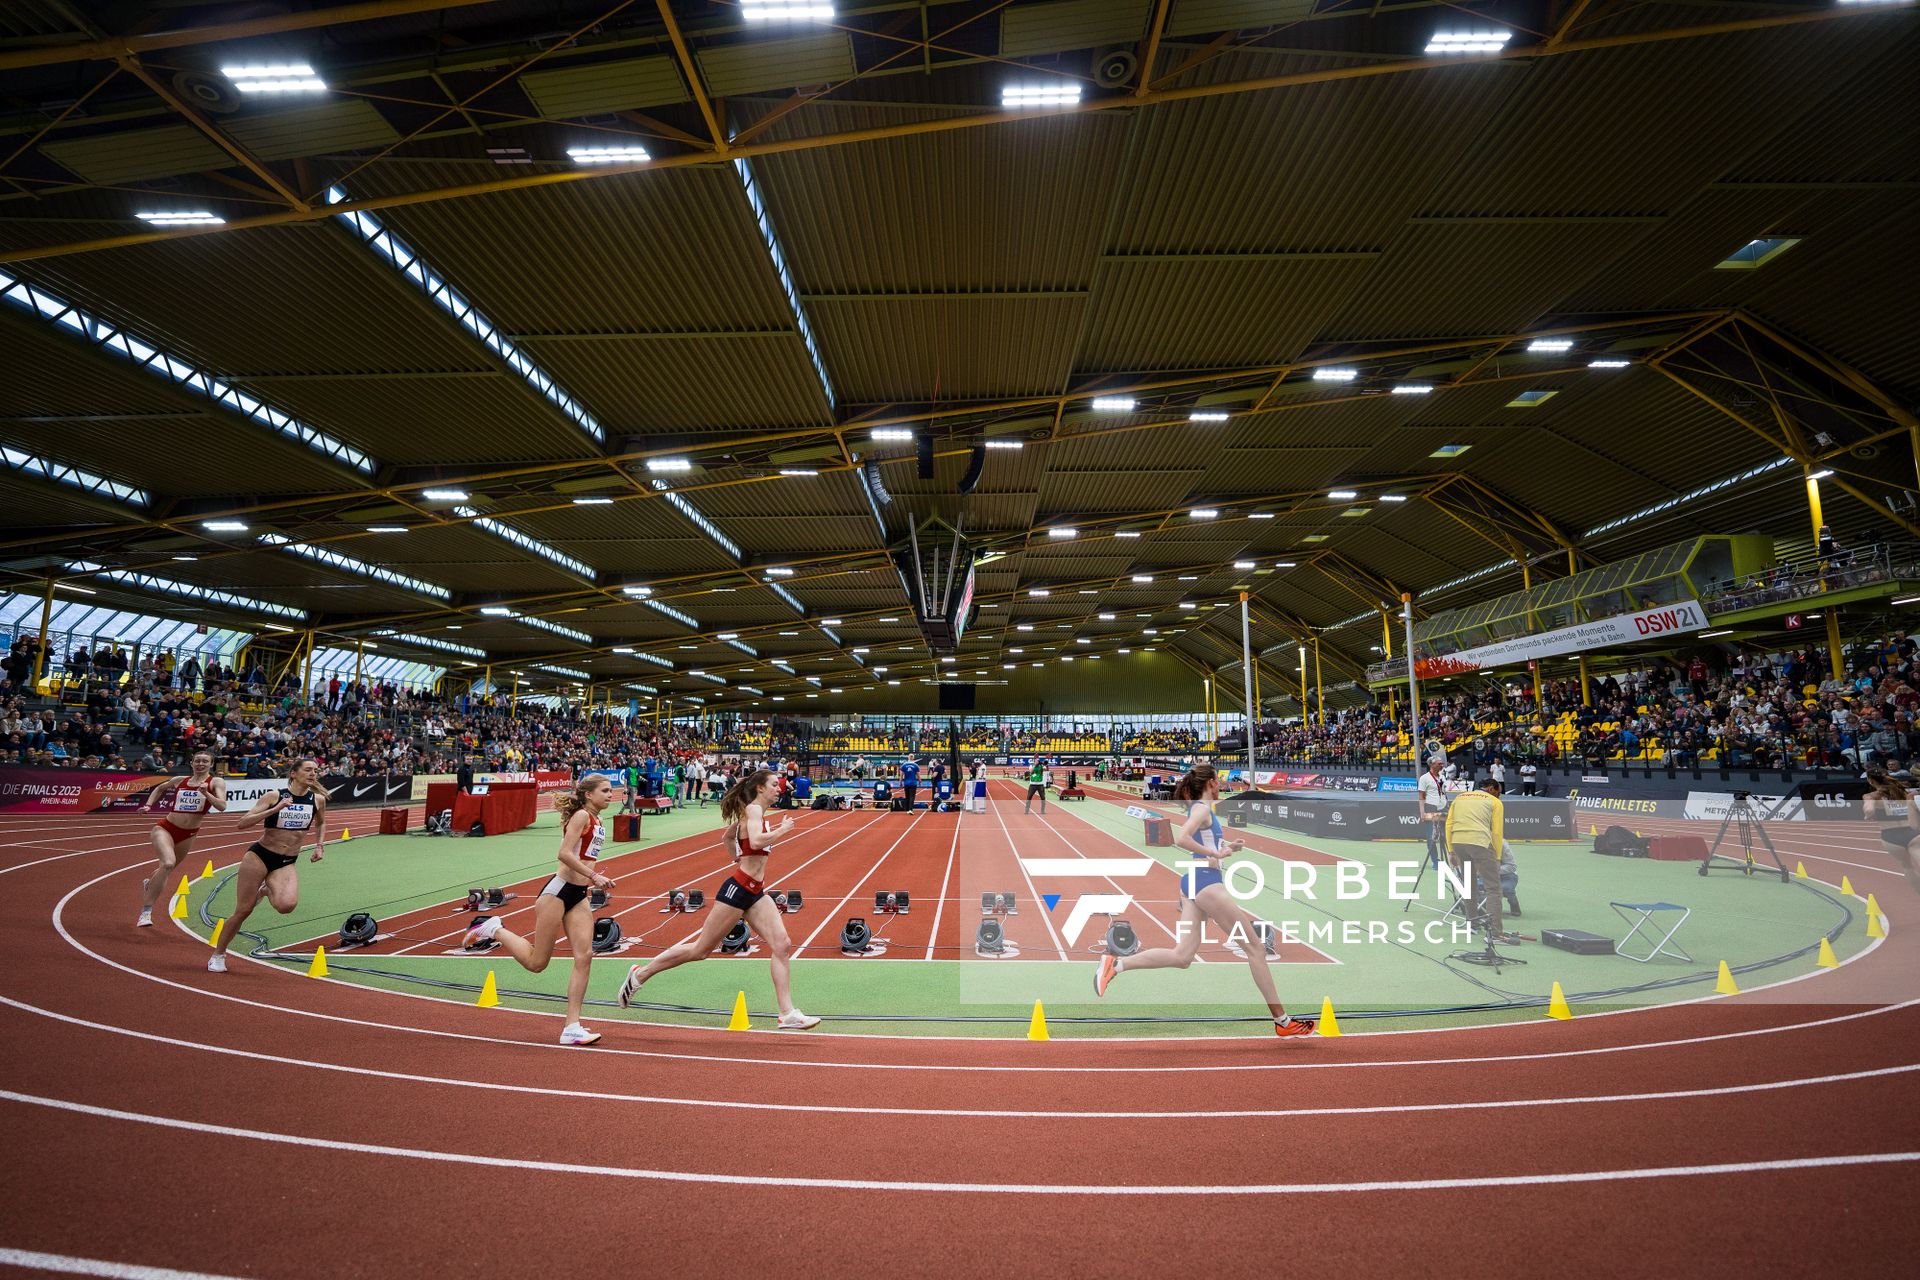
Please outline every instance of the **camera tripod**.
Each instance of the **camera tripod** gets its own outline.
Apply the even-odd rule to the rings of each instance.
[[[1756,836],[1774,860],[1782,884],[1790,882],[1790,875],[1765,830],[1762,820],[1753,808],[1750,792],[1734,792],[1734,798],[1709,850],[1698,869],[1698,875],[1705,877],[1714,866],[1714,861],[1730,827],[1734,830],[1742,855],[1738,860],[1729,855],[1724,860],[1728,865],[1720,869],[1738,869],[1750,877],[1757,870],[1754,854],[1754,844]]]

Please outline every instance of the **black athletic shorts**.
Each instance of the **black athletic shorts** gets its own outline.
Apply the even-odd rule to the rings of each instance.
[[[1046,792],[1046,788],[1044,784],[1036,783],[1029,783],[1026,794],[1028,802],[1037,795],[1044,798]]]
[[[1881,841],[1898,848],[1907,849],[1916,839],[1920,839],[1920,832],[1909,826],[1886,827],[1881,830]]]
[[[295,865],[299,859],[298,854],[288,855],[280,854],[266,848],[263,844],[257,842],[249,847],[248,852],[258,857],[265,866],[268,874]]]
[[[588,898],[589,886],[576,884],[565,880],[562,876],[555,874],[543,888],[539,896],[552,896],[559,900],[563,908],[563,915]]]
[[[720,887],[715,896],[717,902],[745,912],[762,899],[765,893],[764,885],[760,882],[746,879],[737,874],[727,878]]]

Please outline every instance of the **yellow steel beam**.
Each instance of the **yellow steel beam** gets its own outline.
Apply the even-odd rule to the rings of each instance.
[[[1161,36],[1171,0],[1159,0],[1151,19],[1137,71],[1137,82],[1133,94],[1135,98],[1145,97],[1151,89],[1153,67],[1156,60]]]
[[[161,50],[209,44],[432,11],[471,7],[499,0],[373,0],[319,10],[287,12],[267,17],[225,23],[0,52],[0,71],[84,61],[103,60]]]
[[[760,142],[732,148],[727,155],[751,158],[934,133],[963,131],[1050,116],[1068,116],[1135,107],[1360,79],[1449,69],[1492,62],[1527,60],[1638,45],[1680,41],[1821,22],[1881,16],[1893,11],[1850,5],[1676,28],[1630,32],[1583,40],[1567,40],[1552,48],[1533,45],[1465,58],[1419,56],[1251,79],[1156,89],[1131,99],[1095,99],[1056,107],[989,112],[924,119],[902,124]],[[371,211],[625,176],[634,172],[714,163],[715,154],[695,151],[628,166],[599,166],[359,199],[317,210],[294,211],[234,220],[218,227],[173,229],[12,250],[0,256],[2,263],[131,246],[196,235],[218,234],[329,217],[342,212]]]
[[[310,211],[309,204],[260,161],[209,121],[175,92],[171,86],[154,75],[135,57],[128,55],[116,59],[118,67],[140,80],[173,111],[185,119],[263,183],[294,211]]]
[[[727,156],[731,144],[704,86],[695,61],[672,12],[669,0],[656,0],[657,7],[666,29],[678,63],[709,132],[713,153]]]

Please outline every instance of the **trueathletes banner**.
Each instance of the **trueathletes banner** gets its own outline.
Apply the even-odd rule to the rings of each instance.
[[[1415,662],[1420,680],[1473,672],[1551,656],[1607,648],[1660,636],[1701,630],[1707,626],[1704,611],[1696,600],[1686,601],[1530,635]]]

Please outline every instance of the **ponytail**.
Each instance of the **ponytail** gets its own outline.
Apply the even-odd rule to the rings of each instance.
[[[554,801],[554,808],[560,815],[563,826],[578,812],[586,807],[586,796],[589,790],[601,780],[604,775],[594,774],[585,774],[575,781],[570,792],[558,795]]]
[[[729,824],[736,824],[745,819],[747,806],[767,780],[775,775],[768,769],[757,769],[740,777],[724,795],[721,804],[721,817]]]
[[[1217,779],[1217,770],[1210,764],[1201,763],[1193,766],[1177,783],[1173,792],[1175,802],[1192,803],[1203,799],[1208,786]]]

